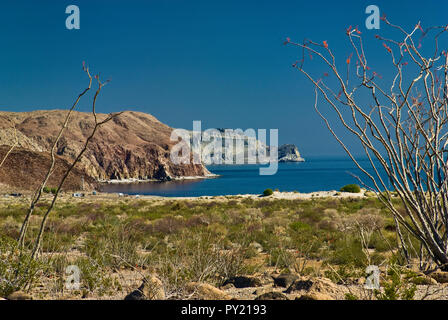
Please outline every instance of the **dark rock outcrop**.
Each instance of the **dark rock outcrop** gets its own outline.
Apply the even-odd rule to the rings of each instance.
[[[305,161],[301,156],[299,152],[297,147],[293,144],[283,144],[285,145],[281,145],[278,149],[278,161],[281,162],[301,162]]]
[[[232,284],[237,288],[258,287],[262,286],[263,284],[261,280],[259,278],[247,276],[236,276],[238,277],[233,277],[227,280],[223,283],[223,286],[226,286],[228,284]]]
[[[273,277],[275,285],[287,288],[296,280],[299,279],[299,276],[294,274],[282,274],[277,277]]]

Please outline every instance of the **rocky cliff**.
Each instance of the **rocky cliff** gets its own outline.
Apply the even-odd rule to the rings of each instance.
[[[233,140],[230,154],[233,154],[233,159],[230,159],[231,164],[236,164],[238,158],[243,159],[244,164],[249,164],[248,160],[250,149],[253,153],[254,158],[258,164],[257,151],[261,149],[266,149],[265,156],[269,158],[271,147],[256,139],[256,133],[254,132],[254,136],[248,136],[242,131],[240,132],[231,130],[231,132],[228,136],[228,138]],[[293,144],[285,144],[278,147],[278,162],[301,162],[305,161],[300,154],[297,147]],[[212,151],[213,147],[211,145],[216,141],[221,140],[222,151],[221,149],[222,157],[222,164],[226,164],[225,159],[225,153],[226,147],[224,138],[226,129],[218,129],[213,133],[207,133],[207,141],[201,141],[201,146],[203,150],[205,149],[210,145],[210,150],[207,151]],[[214,153],[210,152],[212,158]]]
[[[297,147],[293,144],[284,144],[286,145],[281,145],[278,149],[278,161],[281,162],[301,162],[305,161],[301,156],[299,152]]]
[[[170,159],[170,151],[175,142],[170,142],[172,128],[162,123],[152,116],[144,113],[130,111],[126,111],[106,124],[98,130],[76,171],[74,175],[85,175],[93,180],[130,179],[146,179],[169,180],[173,178],[189,176],[204,176],[210,173],[203,165],[186,164],[178,165],[173,164]],[[51,146],[67,114],[67,110],[52,110],[15,113],[11,112],[0,112],[0,145],[10,145],[15,141],[12,128],[16,126],[19,145],[20,154],[13,153],[10,160],[0,170],[0,176],[5,182],[14,183],[7,175],[14,175],[14,171],[27,169],[19,167],[22,163],[14,164],[14,158],[27,154],[29,161],[34,162],[37,154],[41,155],[40,161],[48,166],[49,158],[45,160]],[[94,122],[90,113],[74,112],[68,125],[57,147],[57,154],[60,163],[71,162],[79,152],[94,126]],[[99,121],[103,119],[108,115],[98,114]]]

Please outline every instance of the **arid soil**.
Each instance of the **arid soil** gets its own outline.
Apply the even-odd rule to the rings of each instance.
[[[438,271],[427,275],[418,270],[416,262],[411,269],[401,265],[394,241],[394,232],[386,212],[378,201],[364,192],[355,194],[331,191],[311,194],[275,192],[272,196],[264,197],[253,195],[189,198],[168,198],[147,196],[135,197],[100,193],[79,198],[63,193],[49,222],[42,253],[38,262],[43,264],[30,290],[14,291],[0,286],[5,298],[16,299],[243,299],[321,300],[352,299],[448,299],[448,273]],[[29,194],[20,197],[0,196],[0,244],[16,236],[24,210],[29,202]],[[350,227],[367,221],[379,227],[383,237],[377,237],[375,231],[366,251],[359,245],[358,231]],[[365,289],[366,277],[365,268],[369,264],[377,264],[381,271],[379,291]],[[64,270],[69,265],[79,266],[81,273],[81,286],[75,290],[64,287],[67,276]],[[31,222],[31,235],[40,221],[40,210],[44,210],[52,196],[47,193]],[[0,247],[0,253],[6,254],[7,247]]]

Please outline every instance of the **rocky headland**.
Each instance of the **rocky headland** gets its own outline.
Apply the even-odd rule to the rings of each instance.
[[[176,165],[170,161],[170,150],[176,142],[169,141],[172,129],[151,115],[127,110],[100,128],[65,186],[66,190],[79,189],[83,183],[85,188],[93,188],[96,182],[102,180],[124,180],[128,179],[145,180],[153,179],[162,181],[186,177],[203,177],[211,174],[202,164],[186,164]],[[50,163],[50,148],[62,125],[67,114],[68,110],[41,110],[29,112],[0,112],[0,160],[17,138],[18,144],[0,169],[0,178],[3,185],[19,188],[32,189],[39,185]],[[56,152],[57,160],[56,170],[48,184],[54,184],[62,177],[63,169],[73,161],[82,148],[94,125],[91,113],[73,112],[68,126],[58,144]],[[105,119],[107,114],[97,114],[99,120]]]

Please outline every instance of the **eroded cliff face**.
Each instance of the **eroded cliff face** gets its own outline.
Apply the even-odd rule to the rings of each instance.
[[[301,162],[305,161],[301,156],[297,147],[293,144],[283,144],[285,145],[281,145],[278,149],[278,161],[281,162]]]
[[[173,129],[162,123],[152,116],[141,112],[126,111],[101,127],[97,132],[77,168],[88,176],[96,180],[125,179],[148,179],[169,180],[173,178],[192,176],[203,176],[209,174],[206,168],[202,165],[187,164],[177,165],[170,160],[170,150],[176,142],[170,142],[170,136]],[[19,146],[23,152],[48,152],[64,121],[67,110],[49,110],[18,113],[8,112],[0,112],[0,145],[11,145],[14,141],[12,128],[16,126]],[[91,113],[73,112],[69,124],[57,146],[57,156],[68,161],[73,160],[81,150],[85,141],[93,129],[94,123]],[[98,114],[98,120],[106,119],[106,114]]]

